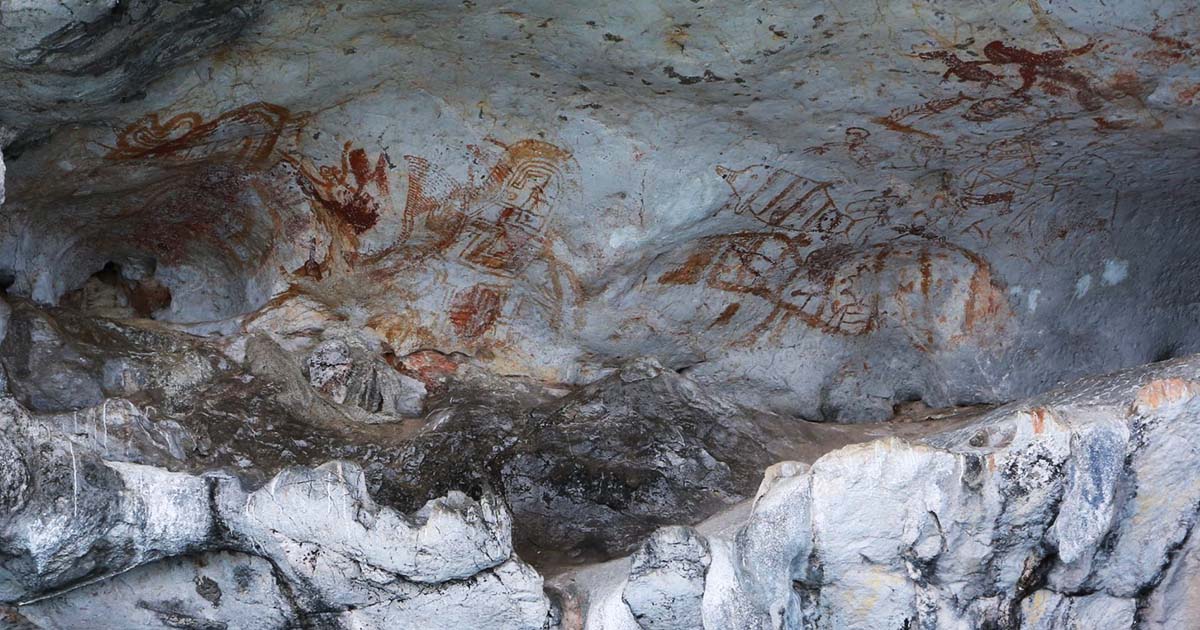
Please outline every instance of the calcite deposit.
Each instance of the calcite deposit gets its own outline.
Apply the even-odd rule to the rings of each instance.
[[[1192,534],[1200,509],[1200,178],[1200,5],[1165,0],[1020,2],[433,0],[0,0],[0,628],[393,629],[1200,628],[1200,551]]]

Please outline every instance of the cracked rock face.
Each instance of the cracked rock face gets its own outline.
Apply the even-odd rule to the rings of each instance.
[[[781,465],[767,480],[742,526],[706,537],[687,530],[660,529],[632,559],[627,581],[606,583],[589,594],[599,610],[589,628],[668,627],[683,615],[701,615],[702,621],[685,627],[726,628],[979,628],[1186,627],[1196,616],[1181,600],[1168,612],[1162,603],[1194,587],[1196,576],[1175,581],[1189,561],[1198,506],[1192,474],[1200,460],[1188,440],[1200,415],[1200,386],[1195,358],[1098,379],[995,410],[963,426],[914,441],[886,439],[833,451],[811,465]],[[624,589],[624,605],[613,605],[605,589]],[[1168,442],[1177,445],[1167,457],[1157,450]],[[647,620],[647,595],[656,607]]]
[[[1187,628],[1200,626],[1197,537],[1200,399],[1200,223],[1194,162],[1200,143],[1200,8],[1189,2],[942,3],[649,0],[630,3],[563,1],[0,0],[0,628],[62,628],[564,628]]]

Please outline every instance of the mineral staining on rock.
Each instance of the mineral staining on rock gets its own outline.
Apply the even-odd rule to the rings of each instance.
[[[578,385],[593,380],[598,367],[649,354],[746,403],[816,420],[882,420],[895,403],[918,397],[936,406],[1009,400],[1035,393],[1062,379],[1198,350],[1173,322],[1195,319],[1186,273],[1155,274],[1158,260],[1193,260],[1194,225],[1171,221],[1192,182],[1181,175],[1192,124],[1192,8],[1152,11],[1136,3],[1104,8],[1023,4],[950,10],[894,3],[835,13],[791,4],[709,6],[663,3],[650,12],[619,10],[606,20],[583,5],[413,7],[404,19],[375,4],[205,2],[190,10],[71,2],[11,9],[5,27],[13,55],[3,121],[14,175],[0,235],[0,271],[11,275],[14,292],[57,303],[111,261],[124,269],[140,258],[157,262],[154,318],[205,332],[233,332],[299,298],[327,304],[401,353],[430,348],[479,356],[499,371]],[[89,117],[47,98],[87,67]],[[132,28],[164,57],[152,67],[119,44]],[[1138,286],[1158,284],[1156,308],[1145,310]],[[86,122],[52,134],[59,119]],[[1078,290],[1083,276],[1094,278],[1095,290]]]
[[[897,2],[794,3],[373,2],[0,0],[0,537],[0,624],[20,628],[725,628],[1190,627],[1198,625],[1195,536],[1199,351],[1195,153],[1198,9],[1186,4],[1035,2],[953,7]]]

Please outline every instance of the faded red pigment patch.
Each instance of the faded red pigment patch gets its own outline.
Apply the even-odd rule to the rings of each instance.
[[[1178,404],[1200,395],[1200,383],[1176,378],[1153,380],[1139,389],[1135,396],[1133,407],[1135,413],[1148,413],[1168,405]]]
[[[740,309],[740,303],[735,302],[728,305],[717,318],[709,327],[710,328],[727,325]]]
[[[476,285],[467,290],[459,293],[452,300],[449,317],[456,333],[459,337],[471,339],[479,337],[490,331],[499,317],[504,298],[499,291],[494,288],[482,285]]]
[[[434,350],[423,350],[407,355],[398,361],[400,367],[405,371],[425,379],[443,378],[457,372],[459,363],[449,356]]]
[[[1047,410],[1040,408],[1036,408],[1031,411],[1032,427],[1035,434],[1041,434],[1045,429],[1045,424],[1047,417]]]
[[[355,235],[361,234],[375,226],[383,210],[391,206],[390,187],[388,172],[388,157],[385,152],[372,162],[365,150],[355,147],[348,141],[344,146],[340,166],[321,166],[315,169],[303,161],[297,161],[299,168],[297,181],[306,195],[315,201],[343,224],[349,227]]]
[[[441,392],[448,378],[457,372],[460,365],[454,357],[435,350],[421,350],[402,357],[398,357],[391,350],[384,352],[384,357],[391,366],[399,372],[423,382],[429,392]]]

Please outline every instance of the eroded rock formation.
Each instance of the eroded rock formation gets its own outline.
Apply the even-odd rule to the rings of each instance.
[[[1199,625],[1196,538],[1200,405],[1200,221],[1195,216],[1200,10],[1186,2],[925,3],[650,0],[644,2],[0,0],[0,628],[122,628],[1189,628]]]
[[[661,529],[633,557],[626,580],[612,574],[588,582],[576,596],[594,604],[587,628],[982,628],[1077,628],[1190,627],[1199,621],[1194,603],[1163,604],[1195,587],[1197,575],[1175,582],[1178,563],[1189,561],[1200,498],[1194,479],[1198,453],[1194,445],[1200,402],[1195,358],[1076,383],[1071,387],[992,411],[966,424],[913,441],[885,439],[832,451],[812,464],[784,463],[770,471],[743,524],[705,536],[688,528]],[[562,580],[567,589],[581,588],[571,580]]]

